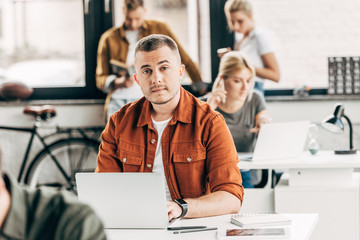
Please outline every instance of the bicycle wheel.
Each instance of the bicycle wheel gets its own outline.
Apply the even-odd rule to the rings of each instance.
[[[30,164],[26,174],[24,182],[32,187],[44,186],[59,187],[57,188],[64,187],[70,191],[76,192],[75,174],[78,172],[93,172],[96,167],[96,161],[98,152],[99,142],[94,140],[79,138],[71,138],[69,139],[62,139],[53,143],[39,152]]]

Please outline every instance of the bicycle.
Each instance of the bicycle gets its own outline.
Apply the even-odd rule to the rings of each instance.
[[[33,127],[28,128],[0,126],[0,129],[22,132],[27,132],[31,134],[20,169],[17,179],[20,183],[25,173],[24,183],[34,187],[42,186],[44,185],[58,188],[63,187],[70,191],[76,192],[75,174],[78,172],[93,172],[96,167],[96,161],[99,145],[99,136],[103,129],[103,126],[87,127],[70,127],[64,128],[55,126],[55,131],[49,134],[41,135],[39,132],[40,127],[52,118],[56,116],[56,111],[54,107],[47,105],[41,106],[31,106],[25,107],[23,113],[34,117],[35,121]],[[35,135],[39,139],[44,147],[34,156],[25,172],[25,167],[27,166],[29,155]],[[57,139],[47,143],[51,137],[56,137]],[[61,136],[65,133],[66,137]]]

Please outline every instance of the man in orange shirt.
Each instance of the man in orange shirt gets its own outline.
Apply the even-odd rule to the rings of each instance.
[[[141,90],[132,77],[134,60],[134,52],[136,44],[143,37],[153,34],[163,34],[173,38],[178,45],[183,64],[186,66],[186,70],[193,83],[192,87],[203,94],[207,85],[202,82],[200,72],[197,66],[192,60],[185,50],[181,46],[172,31],[166,23],[160,21],[145,19],[146,11],[143,0],[125,0],[123,8],[124,14],[124,22],[121,26],[117,26],[110,29],[103,33],[99,42],[97,57],[96,82],[98,88],[108,94],[105,105],[105,110],[107,121],[110,116],[124,105],[140,98],[143,96]],[[129,75],[123,74],[119,76],[111,72],[110,60],[116,60],[128,66],[129,70]]]
[[[168,216],[169,220],[180,217],[194,218],[233,213],[237,213],[240,209],[243,198],[243,188],[240,172],[237,166],[238,160],[237,153],[231,135],[221,114],[214,112],[208,104],[197,99],[182,88],[180,84],[184,71],[176,43],[169,37],[162,35],[151,35],[144,38],[137,43],[135,50],[135,71],[134,78],[145,96],[140,99],[126,105],[119,111],[112,115],[102,135],[102,141],[98,155],[96,172],[161,172],[165,179],[168,204]]]

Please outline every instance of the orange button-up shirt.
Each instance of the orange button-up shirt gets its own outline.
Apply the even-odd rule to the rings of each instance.
[[[236,196],[242,201],[244,192],[240,172],[237,166],[238,156],[231,135],[221,114],[212,110],[208,104],[197,99],[181,87],[180,100],[172,118],[164,130],[161,139],[164,172],[172,199],[187,198],[196,198],[208,193],[218,191],[226,191]],[[137,101],[126,105],[117,112],[112,115],[101,137],[102,141],[99,149],[96,172],[152,172],[158,139],[158,135],[152,123],[150,102],[143,97]]]

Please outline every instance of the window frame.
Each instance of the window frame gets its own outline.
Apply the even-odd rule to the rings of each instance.
[[[85,87],[51,87],[39,88],[35,87],[32,95],[25,100],[62,99],[100,99],[105,98],[106,95],[101,91],[97,89],[96,84],[95,74],[98,43],[102,33],[113,26],[112,9],[112,1],[102,0],[91,1],[83,1],[84,32],[85,78]],[[107,8],[108,12],[105,12],[105,4],[110,4]],[[85,14],[85,7],[89,11]],[[84,5],[88,3],[88,7]]]

